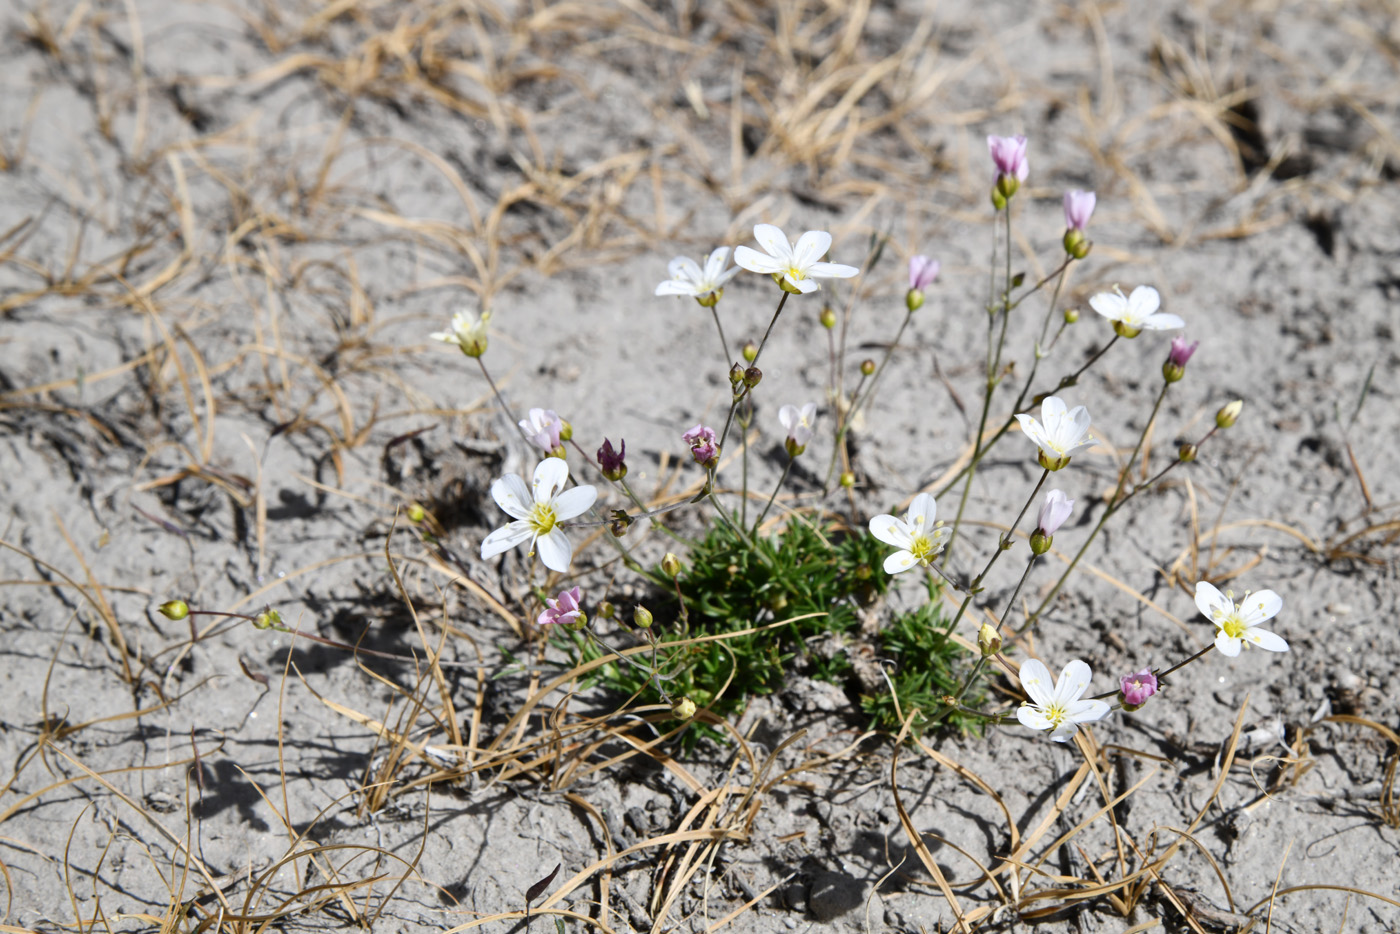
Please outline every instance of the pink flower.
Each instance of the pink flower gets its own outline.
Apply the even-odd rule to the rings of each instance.
[[[544,626],[555,624],[570,624],[587,621],[580,608],[582,596],[580,587],[576,586],[562,591],[554,598],[546,600],[547,608],[537,617],[537,625]]]
[[[1052,536],[1070,515],[1074,506],[1074,501],[1067,499],[1065,494],[1059,490],[1051,490],[1047,494],[1039,514],[1037,530],[1046,536]]]
[[[550,453],[560,446],[560,435],[563,425],[562,421],[554,410],[531,408],[528,414],[528,418],[520,420],[519,425],[529,440],[538,446],[546,453]]]
[[[1177,336],[1170,341],[1169,362],[1175,366],[1184,368],[1198,346],[1199,342],[1188,342],[1184,336]]]
[[[1064,210],[1067,229],[1083,232],[1096,206],[1096,195],[1093,191],[1069,190],[1064,194]]]
[[[1024,136],[1002,137],[988,135],[987,140],[991,157],[1000,175],[1008,176],[1023,182],[1028,174],[1029,168],[1026,152],[1028,139]]]
[[[1120,677],[1121,695],[1125,709],[1137,709],[1159,690],[1159,681],[1151,669],[1146,668],[1141,671]]]
[[[719,454],[718,440],[714,430],[702,424],[698,424],[683,435],[683,440],[690,445],[693,457],[697,463],[708,470],[714,467],[717,462]]]
[[[909,275],[910,289],[921,291],[934,282],[940,271],[940,262],[923,255],[915,255],[909,259]]]

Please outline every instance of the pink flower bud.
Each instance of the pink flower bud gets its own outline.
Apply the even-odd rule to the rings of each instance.
[[[714,430],[702,424],[698,424],[683,435],[683,440],[690,445],[693,457],[697,463],[708,470],[714,467],[717,462],[719,454],[719,448],[717,436]]]
[[[1159,681],[1151,669],[1146,668],[1139,672],[1121,676],[1120,680],[1121,694],[1125,708],[1135,709],[1144,703],[1159,690]]]
[[[613,481],[621,480],[627,474],[627,468],[624,461],[625,455],[625,440],[620,440],[620,449],[615,450],[607,438],[597,452],[597,458],[601,471],[605,477]]]
[[[1039,514],[1037,530],[1047,536],[1052,536],[1070,515],[1074,506],[1074,500],[1068,500],[1065,494],[1059,490],[1051,490],[1047,494]]]
[[[1170,341],[1169,362],[1176,366],[1184,368],[1200,343],[1195,341],[1188,342],[1184,336],[1177,336]]]
[[[1027,140],[1025,136],[1006,137],[988,136],[987,140],[991,157],[1000,175],[1013,178],[1019,182],[1026,179],[1029,169],[1027,155]]]
[[[915,255],[909,259],[909,277],[910,289],[922,291],[937,279],[941,266],[939,261],[923,255]]]
[[[1064,210],[1067,229],[1082,232],[1088,223],[1096,205],[1096,195],[1093,191],[1069,190],[1064,195]]]

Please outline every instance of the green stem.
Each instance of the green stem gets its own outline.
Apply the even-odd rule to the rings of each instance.
[[[775,486],[764,508],[758,517],[753,528],[753,534],[757,535],[758,530],[776,498],[776,496],[788,477],[790,470],[795,459],[790,453],[781,477]]]
[[[727,343],[721,323],[717,313],[717,307],[718,301],[715,304],[710,306],[714,322],[716,326],[724,355],[724,361],[726,365],[732,362],[732,358],[727,348]]]

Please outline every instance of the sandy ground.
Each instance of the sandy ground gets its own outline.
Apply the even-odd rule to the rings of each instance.
[[[6,930],[194,929],[205,919],[233,927],[446,929],[523,908],[528,887],[562,866],[535,901],[580,930],[947,930],[957,918],[900,823],[903,806],[958,904],[983,929],[1016,928],[1016,913],[1050,931],[1236,930],[1249,919],[1283,931],[1384,932],[1400,927],[1392,742],[1362,720],[1397,730],[1397,323],[1400,21],[1386,3],[1194,4],[371,4],[61,3],[6,6],[0,100],[0,503],[4,702],[0,710],[0,851]],[[729,390],[710,317],[688,300],[652,297],[672,255],[747,242],[755,221],[834,232],[833,259],[858,264],[873,231],[891,236],[884,262],[860,282],[845,368],[878,353],[902,319],[903,261],[921,251],[944,263],[857,434],[857,495],[823,500],[810,476],[790,489],[859,522],[937,484],[969,444],[980,400],[990,220],[985,134],[1027,134],[1033,172],[1016,202],[1016,266],[1036,278],[1057,263],[1063,189],[1097,189],[1093,252],[1065,285],[1071,305],[1110,285],[1154,284],[1202,346],[1157,418],[1147,462],[1157,470],[1232,397],[1246,401],[1241,423],[1202,448],[1200,460],[1115,518],[1019,657],[1085,658],[1097,677],[1181,659],[1213,635],[1190,599],[1198,576],[1283,595],[1276,627],[1293,651],[1194,664],[1148,709],[1094,727],[1095,760],[1015,726],[929,740],[942,759],[874,735],[842,689],[799,678],[743,715],[746,741],[602,763],[625,747],[542,747],[551,764],[517,776],[481,750],[550,736],[542,715],[509,721],[557,658],[538,668],[493,601],[515,607],[524,564],[473,557],[500,515],[486,493],[492,477],[534,464],[470,360],[425,338],[459,307],[492,308],[490,366],[512,408],[557,408],[586,450],[624,436],[638,490],[694,484],[679,433],[724,411]],[[1083,506],[1055,542],[1070,555],[1096,521],[1115,466],[1147,422],[1166,338],[1120,342],[1066,398],[1089,406],[1104,446],[1056,478]],[[781,470],[777,405],[824,399],[828,342],[816,315],[840,287],[790,302],[765,353],[752,471],[765,492]],[[202,640],[155,608],[176,595],[201,609],[255,613],[268,604],[301,629],[400,655],[443,640],[444,680],[426,690],[416,668],[201,617]],[[480,768],[458,781],[422,756],[387,765],[377,720],[423,744],[451,740],[404,696],[452,701]],[[1037,478],[1026,440],[1011,436],[976,476],[968,516],[1005,523]],[[770,283],[745,273],[720,304],[731,344],[759,337],[776,299]],[[428,502],[460,567],[442,564],[395,511]],[[1088,310],[1056,351],[1073,367],[1109,337]],[[1116,879],[1147,866],[1132,910],[1071,880]],[[974,574],[996,533],[974,525],[949,570]],[[1024,373],[1043,306],[1034,299],[1007,352]],[[986,600],[999,609],[1020,574],[1010,559],[989,578]],[[363,788],[392,772],[392,798],[371,813]],[[422,617],[415,623],[389,570],[385,547]],[[611,554],[595,541],[579,553],[584,572]],[[654,558],[666,541],[637,530],[638,548]],[[583,712],[612,710],[596,693],[573,701]],[[1027,585],[1038,599],[1055,579],[1044,570]],[[808,454],[826,464],[829,433]],[[582,578],[600,593],[611,571]]]

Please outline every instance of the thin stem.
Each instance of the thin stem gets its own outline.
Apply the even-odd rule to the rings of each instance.
[[[728,351],[726,338],[719,318],[717,312],[717,302],[710,306],[714,322],[716,326],[723,351],[725,364],[728,365],[733,359]]]
[[[779,303],[760,342],[751,365],[756,366],[770,334],[780,315],[791,293],[783,289]]]
[[[475,358],[496,399],[512,422],[518,429],[526,440],[530,440],[523,428],[519,428],[520,420],[516,418],[515,414],[490,375],[485,366],[481,356]]]
[[[759,515],[753,527],[753,532],[756,536],[758,530],[771,507],[779,491],[785,482],[788,476],[795,458],[790,453],[781,477],[775,486],[763,510]]]

